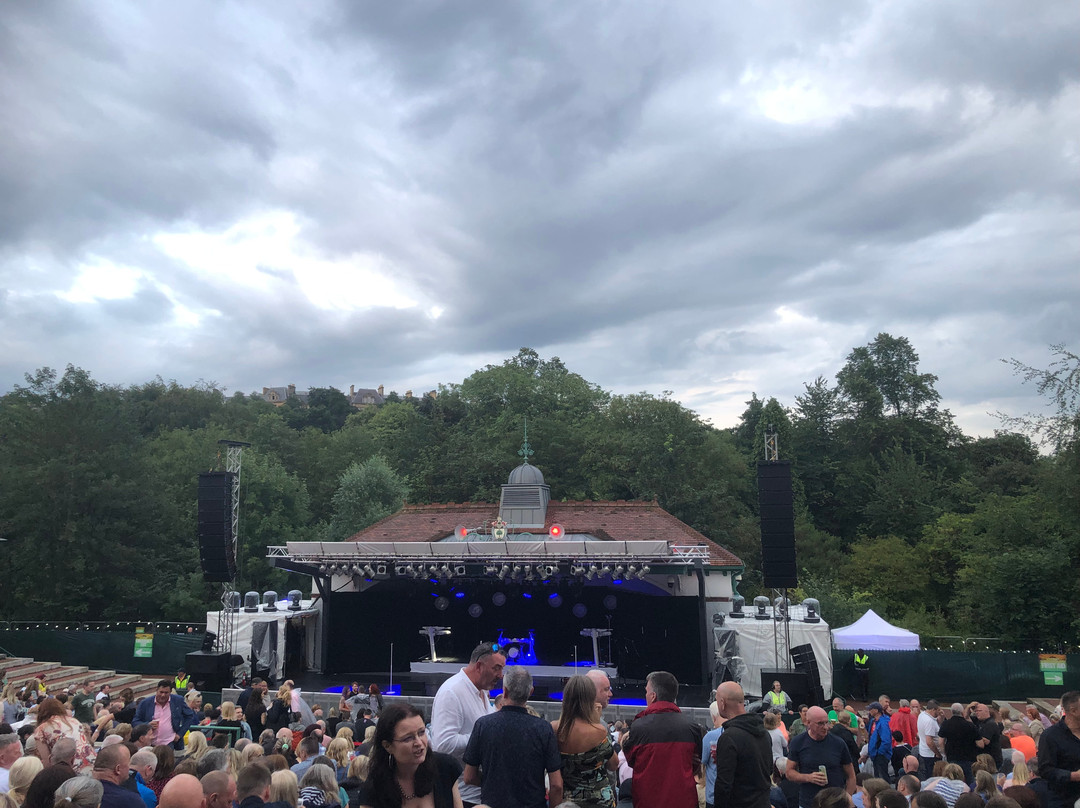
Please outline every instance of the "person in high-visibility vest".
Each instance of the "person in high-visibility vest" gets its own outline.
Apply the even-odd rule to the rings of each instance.
[[[188,690],[191,684],[191,680],[184,669],[179,669],[175,677],[173,685],[175,692],[182,693]]]
[[[763,700],[767,707],[778,707],[784,711],[790,711],[791,698],[782,689],[780,681],[774,681],[771,690],[764,695]]]
[[[855,685],[855,692],[853,695],[857,698],[864,699],[868,697],[869,689],[869,682],[870,664],[869,657],[864,649],[858,649],[854,655]]]

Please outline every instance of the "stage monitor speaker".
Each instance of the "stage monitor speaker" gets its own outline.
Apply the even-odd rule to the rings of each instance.
[[[812,705],[823,705],[825,699],[820,680],[820,672],[814,651],[810,643],[794,647],[789,650],[796,670],[807,673],[811,701],[805,703]]]
[[[800,704],[816,704],[810,698],[809,678],[806,673],[797,670],[793,671],[769,669],[763,669],[759,672],[763,697],[771,689],[774,681],[780,681],[782,690],[787,693],[792,703],[792,709],[796,711]]]
[[[208,652],[199,651],[188,653],[185,657],[185,670],[191,677],[196,686],[201,690],[219,691],[232,686],[232,655],[228,652]]]
[[[790,462],[786,461],[758,462],[758,490],[761,537],[763,584],[767,588],[778,589],[795,588],[798,584],[795,550],[793,498]]]
[[[231,582],[236,576],[236,559],[235,538],[232,534],[232,495],[234,474],[229,472],[200,473],[198,487],[198,530],[201,564],[205,580],[212,582]]]

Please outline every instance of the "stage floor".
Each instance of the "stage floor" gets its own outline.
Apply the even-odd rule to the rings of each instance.
[[[593,668],[592,663],[575,666],[571,664],[561,666],[539,665],[530,665],[526,666],[535,679],[546,678],[566,679],[578,673],[583,673]],[[410,672],[414,674],[439,674],[452,675],[457,673],[462,667],[464,663],[460,661],[443,661],[433,662],[421,660],[410,663]],[[612,680],[618,677],[618,670],[614,667],[602,667]]]

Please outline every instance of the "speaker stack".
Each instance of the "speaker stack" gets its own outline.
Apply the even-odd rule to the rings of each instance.
[[[809,701],[802,703],[823,705],[825,699],[823,689],[821,685],[819,667],[811,644],[807,644],[791,647],[790,652],[796,670],[806,673],[809,691]]]
[[[766,588],[777,589],[795,588],[798,584],[795,551],[793,498],[790,461],[760,461],[758,465],[758,490],[761,537],[763,584]]]
[[[232,532],[232,507],[234,474],[230,472],[209,472],[199,474],[198,493],[198,531],[201,563],[204,579],[209,582],[231,582],[236,576],[236,557],[235,538]]]

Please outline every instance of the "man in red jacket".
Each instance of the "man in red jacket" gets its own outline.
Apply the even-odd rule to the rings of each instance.
[[[913,748],[918,741],[917,718],[913,713],[908,699],[900,699],[898,709],[890,715],[890,730],[902,732],[904,742]]]
[[[697,808],[698,802],[695,775],[699,769],[704,729],[683,715],[675,703],[678,691],[678,681],[671,673],[660,671],[648,674],[646,685],[646,709],[638,714],[632,724],[624,750],[627,761],[633,770],[633,808]]]

